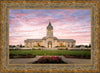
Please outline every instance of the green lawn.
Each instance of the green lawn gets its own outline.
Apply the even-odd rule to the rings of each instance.
[[[45,55],[56,56],[66,55],[77,56],[81,56],[79,55],[84,56],[90,56],[91,52],[92,51],[80,50],[75,50],[77,51],[73,50],[74,51],[70,50],[10,50],[10,53],[13,54],[29,54],[41,56]]]

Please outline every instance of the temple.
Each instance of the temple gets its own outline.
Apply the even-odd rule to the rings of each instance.
[[[75,45],[76,41],[73,39],[58,39],[58,38],[53,36],[53,27],[50,21],[49,24],[47,27],[47,32],[46,36],[41,39],[27,39],[23,42],[25,42],[25,47],[31,48],[35,46],[41,46],[45,48],[50,48],[48,49],[53,48],[64,46],[70,48],[68,47],[72,48],[76,46]]]

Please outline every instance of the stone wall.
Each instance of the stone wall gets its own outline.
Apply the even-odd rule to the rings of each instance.
[[[71,47],[69,48],[75,47],[75,42],[69,42],[65,41],[67,42],[63,41],[59,41],[55,40],[49,38],[49,39],[41,41],[37,41],[29,42],[25,42],[25,47],[30,47],[31,48],[35,46],[43,46],[47,48],[48,48],[48,42],[51,41],[52,43],[52,48],[55,48],[57,46],[62,46]]]

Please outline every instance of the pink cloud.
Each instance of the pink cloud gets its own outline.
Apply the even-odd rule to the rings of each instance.
[[[66,11],[73,13],[77,12],[77,9],[66,9]]]
[[[13,15],[18,16],[29,16],[29,14],[23,13],[16,13]]]
[[[46,36],[46,28],[49,23],[49,18],[51,22],[52,26],[53,24],[54,31],[53,29],[54,33],[54,37],[55,35],[59,40],[59,38],[62,39],[75,39],[77,42],[77,44],[82,43],[90,43],[91,39],[91,21],[86,20],[85,22],[82,18],[85,18],[83,19],[90,17],[90,15],[84,15],[86,16],[82,15],[78,17],[78,18],[74,16],[72,16],[73,13],[77,12],[77,9],[71,9],[73,10],[67,9],[66,9],[62,11],[53,10],[55,11],[51,10],[50,13],[57,13],[53,16],[54,15],[50,16],[52,15],[47,15],[41,16],[42,12],[39,11],[39,12],[34,11],[29,13],[30,14],[22,13],[18,13],[18,12],[14,14],[10,14],[15,17],[11,18],[13,19],[10,19],[10,44],[20,44],[20,43],[24,44],[24,40],[26,39],[30,39],[41,38],[45,36]],[[64,16],[60,18],[60,15]],[[67,16],[66,14],[67,11]],[[58,17],[53,17],[56,16]]]
[[[11,26],[12,25],[16,23],[16,21],[11,21],[9,22]]]

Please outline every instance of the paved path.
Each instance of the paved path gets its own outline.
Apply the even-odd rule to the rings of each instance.
[[[32,62],[34,62],[38,60],[41,56],[37,56],[34,58],[23,58],[13,59],[9,59],[9,64],[32,64]],[[63,58],[62,59],[62,60],[67,63],[70,64],[91,64],[91,59],[84,59],[70,58],[66,58],[63,56],[58,56]]]
[[[65,58],[63,55],[62,57],[63,61],[68,63],[69,64],[91,64],[91,59],[84,59],[72,58]]]

